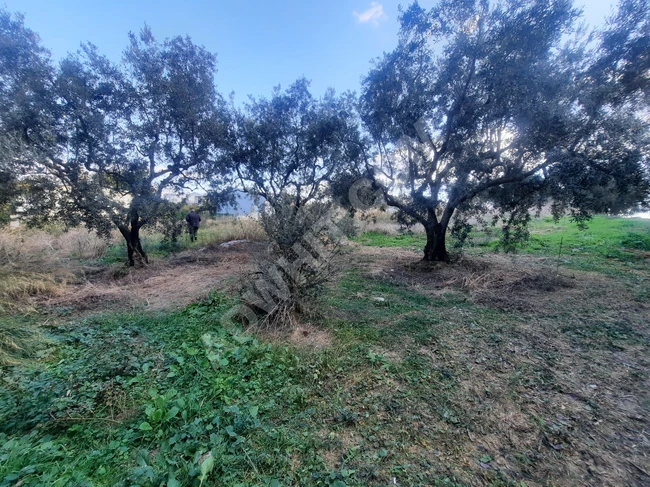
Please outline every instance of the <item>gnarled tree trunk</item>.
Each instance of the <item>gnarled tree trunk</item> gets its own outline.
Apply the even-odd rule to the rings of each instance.
[[[428,262],[439,261],[445,261],[448,257],[445,242],[447,226],[440,223],[432,223],[426,227],[427,242],[424,249],[424,255],[423,260]]]
[[[127,244],[127,250],[128,256],[127,265],[132,266],[136,265],[140,266],[148,264],[148,258],[142,247],[140,237],[140,229],[145,223],[137,218],[131,221],[130,226],[120,226],[118,227]]]

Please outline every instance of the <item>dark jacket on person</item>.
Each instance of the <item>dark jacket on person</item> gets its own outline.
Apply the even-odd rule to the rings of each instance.
[[[193,227],[198,228],[200,225],[201,218],[199,214],[195,211],[191,211],[186,217],[186,220],[189,225]]]

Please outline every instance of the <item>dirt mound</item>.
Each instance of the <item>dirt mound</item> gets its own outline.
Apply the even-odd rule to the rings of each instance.
[[[324,330],[308,325],[305,325],[295,328],[289,337],[289,341],[301,347],[309,349],[320,349],[329,347],[332,343],[332,337],[330,333]]]
[[[514,256],[497,255],[475,256],[465,256],[451,262],[424,262],[416,260],[421,256],[413,252],[401,250],[395,252],[391,251],[390,258],[386,259],[386,254],[378,255],[377,249],[360,248],[358,260],[363,264],[364,271],[377,278],[393,283],[417,288],[422,293],[436,295],[447,290],[466,291],[474,301],[498,308],[524,310],[546,305],[555,293],[568,291],[576,287],[576,279],[557,272],[552,262],[545,258],[518,255]]]
[[[503,269],[492,269],[485,272],[469,274],[447,284],[456,285],[461,289],[468,291],[474,301],[499,308],[524,310],[536,307],[543,303],[548,299],[552,299],[551,295],[559,291],[573,288],[577,285],[574,280],[547,270],[538,268],[527,269],[514,267]]]

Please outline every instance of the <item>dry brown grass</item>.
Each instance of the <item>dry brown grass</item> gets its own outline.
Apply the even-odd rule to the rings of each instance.
[[[55,243],[60,252],[67,253],[69,257],[81,259],[97,259],[103,256],[111,242],[116,240],[119,237],[115,234],[110,241],[98,237],[96,233],[86,231],[82,229],[74,229],[59,235]]]
[[[233,287],[233,283],[238,277],[248,273],[253,267],[253,257],[264,250],[262,245],[250,242],[227,248],[218,247],[186,250],[167,260],[159,260],[142,269],[131,269],[119,266],[120,273],[111,272],[112,268],[108,267],[102,272],[95,274],[79,284],[69,286],[64,293],[53,297],[44,302],[48,307],[70,307],[79,312],[95,311],[113,306],[121,308],[128,307],[144,308],[153,310],[172,309],[184,306],[201,299],[216,289],[224,289]]]
[[[53,229],[48,231],[42,230],[17,228],[19,229],[3,229],[0,233],[0,267],[17,268],[23,270],[36,270],[41,269],[45,266],[50,267],[69,264],[69,259],[79,259],[100,258],[104,253],[109,243],[93,233],[83,229],[74,229],[64,232],[58,229]]]
[[[0,310],[5,312],[29,309],[38,299],[49,299],[64,294],[69,283],[77,280],[76,275],[80,273],[81,265],[78,259],[100,257],[104,253],[108,243],[86,230],[78,229],[65,232],[56,229],[51,231],[23,229],[5,229],[0,234]]]
[[[329,347],[332,345],[332,337],[330,332],[307,324],[298,326],[292,331],[288,338],[290,342],[300,347],[308,349],[321,349]]]
[[[0,314],[21,313],[33,311],[37,303],[62,296],[69,290],[69,283],[76,280],[71,259],[78,257],[87,258],[102,255],[107,244],[89,232],[82,230],[74,230],[69,232],[16,229],[4,229],[0,234]],[[32,356],[35,350],[45,341],[39,330],[30,326],[17,324],[10,320],[1,320],[0,325],[0,365],[7,365],[17,363],[22,359]]]
[[[221,217],[211,220],[207,220],[200,230],[199,233],[200,242],[205,241],[207,246],[212,247],[218,246],[222,243],[235,240],[247,240],[257,242],[266,240],[266,236],[262,227],[258,221],[249,217]]]
[[[397,235],[401,232],[399,226],[393,217],[394,213],[390,211],[382,211],[373,209],[366,212],[362,215],[357,215],[355,218],[355,222],[359,229],[360,234],[367,232],[375,232],[387,235]],[[417,232],[423,231],[421,225],[417,225],[413,227],[412,231]]]
[[[481,257],[475,256],[462,256],[454,262],[419,262],[420,255],[408,250],[400,249],[390,249],[390,257],[384,261],[379,257],[386,257],[386,249],[367,247],[359,247],[359,258],[366,259],[364,265],[369,273],[382,279],[415,287],[424,294],[437,295],[451,289],[467,292],[474,301],[506,310],[526,310],[546,304],[549,296],[558,291],[566,292],[576,286],[575,273],[557,273],[554,261],[546,257],[496,254]]]
[[[109,244],[120,241],[120,236],[114,235],[111,241],[106,241],[83,229],[74,229],[64,232],[58,229],[41,230],[21,229],[4,229],[0,235],[0,311],[7,312],[31,309],[36,302],[44,302],[51,306],[65,306],[84,312],[105,306],[122,305],[145,306],[156,309],[171,308],[188,304],[200,298],[221,285],[223,280],[245,268],[249,247],[228,251],[219,248],[219,244],[233,240],[261,241],[265,239],[264,232],[256,221],[250,218],[227,217],[207,221],[199,234],[204,248],[186,250],[167,259],[156,260],[153,265],[136,271],[125,268],[121,265],[104,264],[88,266],[82,260],[102,258]]]
[[[52,274],[14,271],[9,273],[0,269],[0,312],[8,312],[21,309],[28,305],[33,298],[42,298],[56,296],[62,293],[65,285],[65,282],[58,282]]]

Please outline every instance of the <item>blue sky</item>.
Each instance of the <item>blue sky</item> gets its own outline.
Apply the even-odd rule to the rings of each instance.
[[[269,95],[272,87],[280,84],[284,87],[303,75],[312,81],[313,92],[320,96],[330,86],[338,91],[358,90],[360,77],[368,71],[370,60],[393,48],[396,44],[398,0],[354,0],[350,1],[338,0],[315,1],[311,0],[254,1],[250,0],[189,0],[184,2],[141,0],[88,1],[84,0],[4,0],[7,10],[25,13],[25,23],[40,35],[45,45],[57,59],[77,49],[82,41],[90,41],[112,60],[118,61],[126,44],[128,31],[136,32],[147,22],[158,39],[188,33],[196,43],[205,45],[210,51],[218,53],[219,69],[216,78],[218,89],[225,95],[234,90],[237,102],[245,101],[248,95]],[[592,25],[600,24],[611,11],[614,0],[585,0],[585,19]],[[433,6],[437,0],[419,0],[423,7]],[[406,6],[410,0],[400,0]]]

